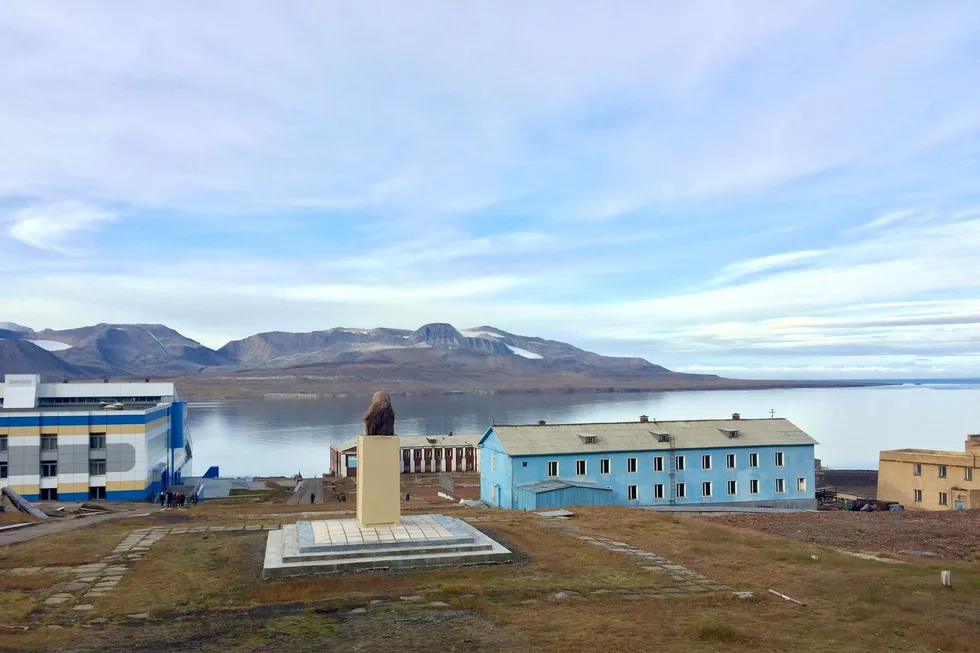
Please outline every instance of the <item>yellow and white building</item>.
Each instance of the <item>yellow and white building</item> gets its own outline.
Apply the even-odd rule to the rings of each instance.
[[[880,451],[877,499],[884,501],[897,501],[910,510],[955,510],[980,508],[980,434],[967,435],[964,452],[914,449]]]
[[[57,500],[78,501],[92,499],[140,500],[155,496],[165,487],[178,483],[191,458],[191,443],[185,427],[186,402],[181,401],[174,383],[42,383],[39,375],[6,375],[0,389],[0,487],[8,487],[29,500]]]

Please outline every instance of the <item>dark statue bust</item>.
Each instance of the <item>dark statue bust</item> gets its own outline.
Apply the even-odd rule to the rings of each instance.
[[[370,436],[391,436],[395,435],[394,429],[395,415],[389,395],[383,391],[379,391],[374,394],[371,404],[364,415],[365,435]]]

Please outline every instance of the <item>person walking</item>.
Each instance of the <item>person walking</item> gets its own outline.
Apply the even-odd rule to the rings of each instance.
[[[168,490],[167,493],[166,497],[167,507],[169,508],[173,508],[174,494],[172,490]]]
[[[310,497],[310,503],[313,504],[315,503],[315,493],[311,492]]]
[[[159,497],[159,502],[161,509],[164,507],[165,499],[165,495],[164,491],[161,490]]]

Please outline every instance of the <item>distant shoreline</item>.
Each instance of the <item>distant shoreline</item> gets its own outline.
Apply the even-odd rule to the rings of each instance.
[[[345,391],[338,391],[332,388],[300,390],[262,388],[260,383],[243,384],[229,389],[225,383],[195,383],[188,380],[201,381],[208,377],[201,375],[176,380],[183,398],[194,401],[237,400],[250,399],[293,400],[313,400],[352,397],[369,397],[379,388],[384,388],[393,396],[424,396],[428,397],[514,395],[577,395],[638,394],[668,392],[713,391],[876,387],[902,384],[891,381],[870,382],[834,381],[762,381],[738,380],[733,383],[703,384],[693,385],[633,386],[525,388],[473,388],[458,390],[439,387],[409,389],[386,386],[384,382]]]

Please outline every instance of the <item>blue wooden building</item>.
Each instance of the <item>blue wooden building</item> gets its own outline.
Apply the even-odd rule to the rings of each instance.
[[[489,428],[479,442],[481,461],[481,498],[497,507],[522,510],[549,509],[575,505],[610,505],[633,506],[710,504],[715,505],[814,508],[814,448],[816,441],[786,419],[741,419],[736,413],[731,419],[654,422],[641,417],[639,422],[578,424],[496,425]]]

